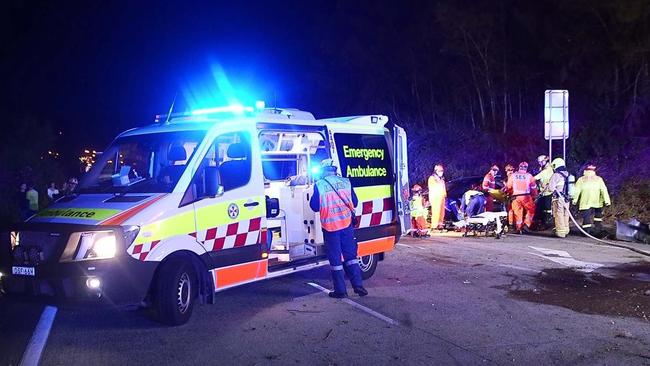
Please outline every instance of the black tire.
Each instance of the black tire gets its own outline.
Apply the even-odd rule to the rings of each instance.
[[[191,316],[198,292],[198,283],[196,271],[189,261],[181,258],[174,258],[163,263],[159,269],[154,285],[153,308],[156,319],[162,323],[174,326],[185,324]]]
[[[373,276],[376,270],[378,262],[378,254],[371,254],[366,256],[360,257],[358,258],[361,271],[361,275],[363,280],[367,280]]]

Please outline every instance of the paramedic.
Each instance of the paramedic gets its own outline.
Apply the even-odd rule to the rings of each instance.
[[[348,275],[354,291],[360,296],[364,296],[368,294],[367,290],[363,287],[361,273],[357,257],[357,244],[354,234],[353,216],[358,200],[348,179],[337,175],[337,168],[333,164],[332,159],[326,159],[321,162],[322,172],[322,178],[315,183],[313,195],[310,200],[310,207],[315,212],[319,212],[325,245],[333,279],[334,291],[330,292],[329,296],[335,298],[343,298],[348,296],[345,283],[344,272]]]
[[[573,198],[573,205],[578,204],[578,208],[583,217],[582,229],[593,235],[598,235],[602,233],[603,206],[609,206],[611,203],[607,188],[602,178],[596,174],[596,166],[593,164],[588,164],[584,171],[584,175],[577,180],[575,187],[575,192]]]
[[[508,180],[507,185],[508,190],[513,198],[512,204],[516,227],[520,234],[530,231],[535,212],[535,199],[537,195],[536,182],[532,175],[527,172],[528,166],[528,162],[520,162],[518,171],[513,173]]]
[[[483,192],[480,191],[478,185],[474,184],[463,196],[461,200],[461,210],[467,219],[468,218],[485,212],[486,202],[486,198]]]
[[[444,168],[441,163],[434,166],[434,173],[428,178],[429,199],[431,210],[431,228],[434,229],[436,228],[440,230],[444,229],[445,205],[445,200],[447,195],[444,174]]]
[[[412,196],[410,201],[411,223],[411,236],[429,236],[429,232],[428,227],[426,220],[429,211],[425,208],[424,201],[422,194],[422,190],[421,186],[416,184],[412,189]]]
[[[569,174],[566,168],[564,160],[561,158],[557,158],[552,161],[551,165],[554,170],[554,174],[551,177],[547,189],[552,192],[552,215],[554,219],[555,228],[554,229],[556,237],[565,238],[569,233],[569,206],[568,185],[568,180]]]
[[[488,173],[484,176],[481,188],[487,195],[486,200],[485,208],[487,212],[492,212],[494,208],[494,198],[490,195],[490,191],[496,189],[496,176],[498,173],[499,169],[497,165],[493,165]]]
[[[537,158],[540,171],[535,175],[534,179],[538,182],[539,188],[540,196],[537,202],[536,211],[535,215],[541,230],[545,230],[550,222],[552,196],[553,192],[547,189],[553,170],[549,162],[549,158],[545,155],[541,155]]]

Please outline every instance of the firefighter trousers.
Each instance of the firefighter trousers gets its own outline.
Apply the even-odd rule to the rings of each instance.
[[[357,256],[357,243],[354,234],[354,229],[352,225],[342,230],[330,232],[323,230],[323,236],[327,255],[330,265],[334,289],[335,293],[347,293],[346,289],[344,273],[347,274],[353,287],[362,287],[362,278]]]
[[[430,198],[431,220],[431,228],[434,229],[444,226],[445,210],[445,197],[441,195],[430,195],[429,198]]]
[[[552,203],[552,213],[554,218],[555,230],[555,235],[562,238],[567,236],[569,233],[569,205],[564,198],[553,198]]]
[[[584,210],[579,210],[583,218],[582,228],[589,233],[593,233],[598,232],[602,230],[603,212],[603,208],[602,207],[598,208],[591,208]]]
[[[535,203],[533,199],[530,195],[519,195],[521,196],[516,196],[512,202],[512,206],[514,213],[515,224],[517,230],[521,230],[524,224],[530,228],[532,225],[535,213]]]

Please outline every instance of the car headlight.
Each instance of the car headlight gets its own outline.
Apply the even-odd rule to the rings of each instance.
[[[74,260],[100,259],[113,258],[117,251],[117,241],[113,232],[101,232],[82,232],[79,240],[78,249],[74,257]]]

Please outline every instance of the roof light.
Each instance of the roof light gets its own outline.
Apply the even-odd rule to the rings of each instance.
[[[261,100],[259,100],[255,102],[255,109],[260,110],[265,108],[265,101]]]
[[[233,105],[225,106],[209,108],[193,110],[191,114],[194,115],[204,115],[209,114],[226,113],[230,112],[231,113],[236,113],[253,112],[253,107],[246,107],[242,105],[238,104]]]

